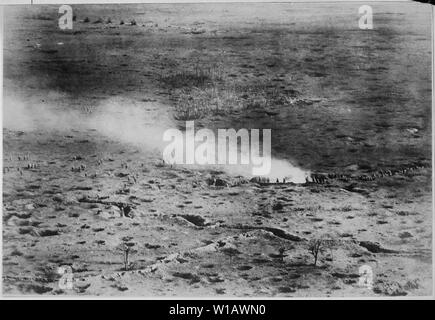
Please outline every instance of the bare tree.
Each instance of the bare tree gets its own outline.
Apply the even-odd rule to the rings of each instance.
[[[322,236],[322,237],[311,239],[308,245],[308,249],[311,254],[313,255],[314,259],[314,266],[316,266],[319,256],[320,258],[319,254],[323,254],[329,249],[332,256],[332,251],[335,246],[337,241],[332,237],[330,236]]]
[[[314,258],[314,266],[316,266],[319,255],[319,253],[322,253],[325,249],[323,239],[317,238],[319,239],[313,239],[309,242],[309,246],[308,249],[313,256]]]
[[[121,244],[119,245],[118,249],[122,250],[123,256],[124,271],[128,271],[130,269],[131,265],[130,258],[131,254],[135,253],[137,251],[133,249],[133,246],[136,244],[132,242],[127,242],[132,239],[130,238],[132,237],[124,237]]]
[[[280,247],[279,250],[279,255],[281,259],[281,262],[284,262],[284,257],[286,256],[285,251],[286,253],[286,249],[284,247]]]
[[[233,257],[241,253],[241,252],[234,248],[230,247],[226,248],[225,248],[221,251],[225,252],[223,253],[227,255],[230,257],[230,264],[232,264],[232,261]]]

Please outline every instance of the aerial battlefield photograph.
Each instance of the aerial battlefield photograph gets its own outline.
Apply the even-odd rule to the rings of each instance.
[[[415,2],[309,2],[305,3],[232,3],[61,5],[9,5],[2,8],[3,75],[2,234],[2,291],[4,296],[43,296],[267,298],[362,297],[377,298],[431,296],[433,284],[432,240],[433,232],[432,144],[432,5]]]

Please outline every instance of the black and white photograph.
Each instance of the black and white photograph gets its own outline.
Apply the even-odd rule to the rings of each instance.
[[[83,298],[96,297],[248,299],[337,298],[396,299],[433,297],[433,154],[432,117],[433,5],[414,1],[327,1],[144,3],[83,3],[29,0],[25,3],[1,5],[2,80],[2,297]],[[168,312],[183,314],[186,310],[172,309]],[[203,310],[191,310],[198,318]]]

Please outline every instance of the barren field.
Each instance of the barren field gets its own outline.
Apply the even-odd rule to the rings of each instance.
[[[6,7],[4,14],[3,165],[3,294],[8,295],[36,294],[53,295],[239,297],[432,296],[431,25],[428,5],[373,3],[374,30],[358,29],[360,3],[293,4],[136,5],[74,6],[74,28],[66,31],[58,29],[58,6]],[[310,179],[305,183],[262,183],[253,180],[238,167],[170,166],[162,161],[162,134],[166,128],[182,128],[185,120],[194,120],[196,128],[271,128],[274,162],[284,177],[296,168],[306,171]],[[72,270],[72,290],[58,285],[62,265]],[[373,286],[362,285],[360,270],[364,265],[372,269]]]

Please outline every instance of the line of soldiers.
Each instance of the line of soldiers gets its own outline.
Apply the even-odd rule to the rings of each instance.
[[[262,184],[269,184],[276,183],[276,184],[280,183],[284,183],[288,182],[285,177],[280,180],[281,179],[277,178],[274,181],[267,177],[253,177],[250,181],[250,182]]]
[[[249,181],[255,183],[260,183],[260,184],[262,183],[267,184],[271,183],[269,178],[265,177],[260,177],[256,176],[258,177],[254,177]]]
[[[23,161],[30,160],[30,155],[22,155],[18,156],[18,161]]]
[[[37,164],[35,163],[28,163],[27,165],[27,169],[36,169],[37,168]]]
[[[413,164],[407,167],[404,167],[397,169],[380,170],[374,173],[370,174],[364,174],[356,176],[353,176],[349,174],[340,174],[334,173],[326,174],[314,173],[306,177],[306,183],[312,182],[311,183],[323,184],[327,182],[327,180],[336,179],[342,181],[347,182],[353,179],[361,181],[372,181],[378,178],[400,174],[407,174],[412,171],[416,170],[430,167],[430,164],[422,164]]]
[[[3,167],[3,173],[7,173],[11,171],[11,170],[16,168],[16,169],[22,176],[22,168],[20,167],[14,167],[7,166]],[[36,169],[38,166],[38,164],[34,163],[28,163],[26,167],[23,168],[30,169]]]
[[[423,164],[420,163],[416,164],[411,164],[410,166],[404,167],[397,169],[380,170],[371,174],[365,174],[354,176],[350,174],[330,173],[329,174],[323,173],[313,173],[305,177],[306,183],[324,184],[329,180],[339,180],[344,182],[348,182],[352,180],[367,181],[372,181],[379,178],[401,174],[406,174],[412,171],[424,168],[430,167],[430,164]],[[282,180],[276,179],[276,181],[271,181],[271,179],[267,177],[253,177],[249,182],[264,184],[282,183],[286,183],[286,179],[284,177]]]
[[[80,172],[86,170],[86,165],[82,164],[78,165],[80,166],[73,166],[71,169],[72,172]]]

